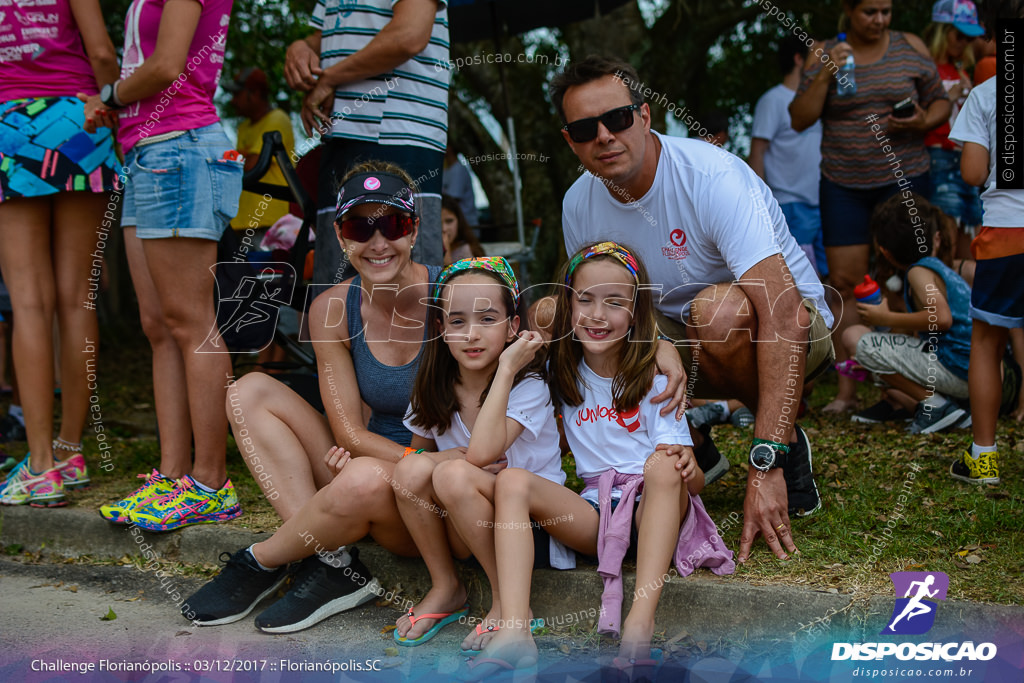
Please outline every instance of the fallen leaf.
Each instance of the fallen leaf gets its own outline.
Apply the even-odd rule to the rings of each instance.
[[[69,592],[77,593],[78,589],[77,585],[71,585],[73,586],[69,586],[66,590],[71,591]]]
[[[563,643],[559,645],[559,649],[562,653],[567,655],[570,654],[571,650],[570,650],[569,646]]]
[[[397,657],[399,653],[398,647],[386,647],[384,650],[385,655],[389,657]]]
[[[183,630],[176,632],[175,637],[183,636],[187,635],[191,635],[191,632],[186,630]]]
[[[969,569],[971,565],[961,562],[958,560],[954,559],[953,564],[957,567],[961,569]]]
[[[975,554],[970,554],[965,558],[967,563],[972,564],[977,564],[981,562],[982,558]]]
[[[116,620],[117,616],[113,609],[108,607],[108,613],[104,616],[99,618],[100,620],[107,621],[111,621]]]

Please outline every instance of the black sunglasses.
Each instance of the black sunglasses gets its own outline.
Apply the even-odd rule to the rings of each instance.
[[[580,143],[588,142],[594,139],[598,133],[598,122],[602,123],[610,133],[615,133],[630,128],[634,122],[633,110],[640,110],[641,104],[632,104],[626,106],[610,110],[596,117],[584,118],[567,124],[562,128],[567,131],[573,142]]]
[[[415,217],[403,214],[391,214],[373,218],[353,218],[340,221],[341,234],[345,239],[363,243],[369,241],[378,229],[386,240],[393,241],[411,234],[415,226]]]

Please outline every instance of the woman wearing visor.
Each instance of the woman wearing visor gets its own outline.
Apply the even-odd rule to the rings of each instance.
[[[358,274],[320,294],[309,309],[310,331],[317,358],[320,389],[326,415],[319,413],[295,392],[266,374],[250,373],[228,388],[227,412],[239,449],[253,475],[285,523],[269,541],[236,551],[218,576],[185,602],[181,612],[202,626],[229,623],[244,618],[294,572],[295,579],[288,593],[256,617],[256,628],[269,633],[295,632],[376,597],[381,592],[355,550],[343,547],[369,534],[382,546],[399,555],[420,555],[400,516],[391,482],[395,465],[407,451],[412,434],[402,425],[426,336],[427,300],[440,267],[419,264],[410,259],[419,224],[413,180],[400,168],[385,162],[368,162],[355,167],[344,177],[338,196],[335,227],[343,252]],[[324,458],[335,445],[351,453],[336,476]],[[344,539],[314,537],[306,529],[334,528]],[[364,421],[363,402],[371,409]]]

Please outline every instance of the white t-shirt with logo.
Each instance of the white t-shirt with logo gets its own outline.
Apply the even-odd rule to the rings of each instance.
[[[515,385],[510,392],[506,416],[522,425],[524,430],[506,452],[509,467],[526,469],[557,484],[564,484],[566,476],[562,469],[558,430],[547,384],[538,378],[528,376]],[[442,434],[437,434],[437,428],[427,431],[411,423],[412,416],[411,405],[402,423],[413,433],[434,441],[439,451],[460,447],[468,447],[471,434],[458,412],[453,416],[452,425]]]
[[[563,199],[563,232],[566,249],[570,255],[587,243],[609,240],[619,242],[633,250],[643,262],[657,290],[654,297],[657,308],[668,317],[683,322],[693,299],[705,286],[735,281],[761,260],[781,252],[803,298],[811,299],[830,328],[834,319],[824,299],[824,289],[805,254],[791,234],[772,192],[740,158],[700,140],[669,137],[655,133],[662,146],[652,187],[644,196],[629,203],[620,203],[599,179],[587,172],[574,183]]]
[[[998,150],[996,124],[996,78],[991,78],[972,89],[952,128],[949,137],[954,140],[979,144],[988,150],[990,159],[989,175],[981,196],[983,212],[983,225],[988,227],[1009,228],[1024,228],[1024,190],[997,189],[997,156]]]
[[[819,205],[819,192],[822,128],[820,120],[800,133],[792,128],[788,107],[797,93],[780,83],[763,94],[756,104],[751,137],[765,139],[770,143],[764,157],[765,181],[772,190],[777,201],[781,204],[801,202],[815,207]]]
[[[673,412],[666,416],[658,414],[664,404],[653,404],[650,399],[664,391],[668,379],[662,375],[656,375],[650,390],[637,407],[627,413],[617,414],[613,405],[612,378],[600,377],[581,359],[579,366],[583,403],[578,406],[562,406],[563,427],[576,463],[577,474],[580,478],[596,476],[611,468],[623,474],[642,474],[645,461],[652,454],[659,443],[693,446],[686,419],[676,421]],[[591,496],[583,496],[596,502],[598,492],[594,489]]]

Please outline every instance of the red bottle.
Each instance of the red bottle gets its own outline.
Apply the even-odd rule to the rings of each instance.
[[[862,283],[854,287],[854,295],[858,302],[867,304],[876,305],[881,304],[882,296],[879,285],[870,276],[866,274]]]

